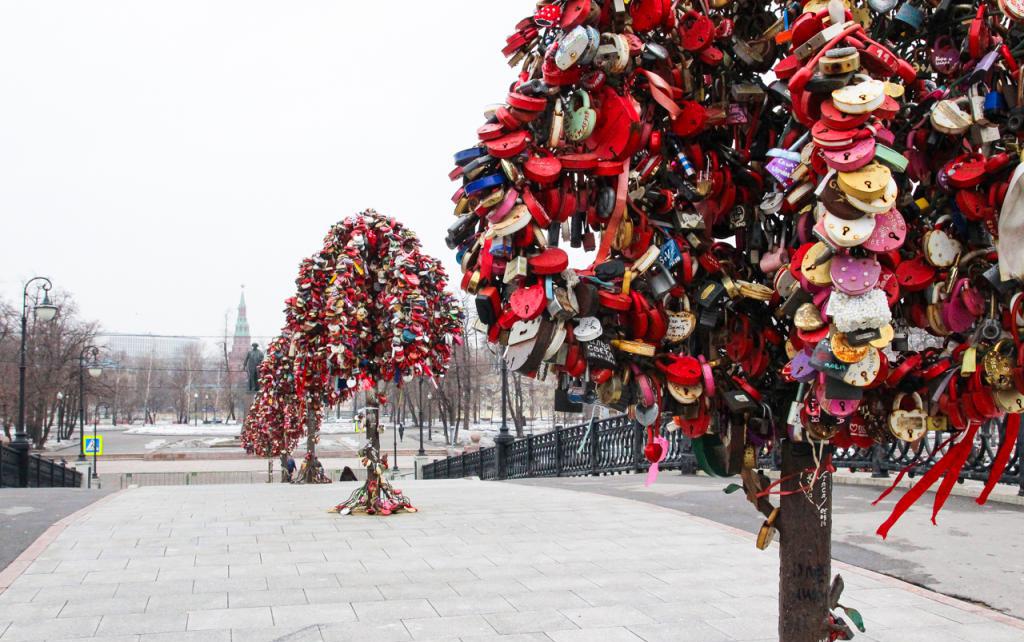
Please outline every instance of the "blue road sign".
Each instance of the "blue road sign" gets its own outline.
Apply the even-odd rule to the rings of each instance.
[[[103,455],[103,436],[86,436],[84,444],[84,451],[86,455]]]

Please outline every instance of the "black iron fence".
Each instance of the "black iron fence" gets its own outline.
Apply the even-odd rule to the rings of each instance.
[[[643,454],[646,441],[645,429],[623,415],[607,419],[566,427],[472,452],[437,460],[422,468],[423,479],[442,479],[474,476],[483,479],[512,479],[534,477],[578,476],[647,471],[649,464]],[[876,476],[884,476],[912,465],[909,476],[925,473],[949,447],[944,445],[946,433],[932,432],[916,444],[901,442],[870,448],[837,449],[832,458],[838,469],[869,471]],[[993,423],[983,427],[977,434],[973,450],[961,473],[963,479],[987,480],[990,468],[1002,442],[1002,427]],[[689,438],[677,431],[665,434],[669,444],[668,456],[658,465],[661,470],[680,470],[690,473],[697,471],[697,462]],[[1021,434],[1001,482],[1018,485],[1024,496],[1024,434]],[[766,468],[778,468],[774,454],[762,451],[759,463]]]
[[[18,451],[5,445],[0,444],[0,487],[17,487],[22,486],[21,479],[24,474],[28,487],[82,487],[82,474],[74,469],[37,455],[29,453],[24,454],[28,461],[21,460],[22,456]]]

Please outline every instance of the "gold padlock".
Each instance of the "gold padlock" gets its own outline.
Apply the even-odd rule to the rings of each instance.
[[[743,467],[750,469],[757,467],[757,459],[755,450],[752,445],[748,444],[744,449]]]
[[[1006,390],[1013,386],[1012,374],[1013,368],[1013,361],[1006,349],[1014,347],[1010,339],[1000,339],[983,357],[984,376],[987,383],[998,390]]]
[[[766,550],[770,545],[774,539],[776,533],[776,529],[774,525],[778,518],[780,507],[775,507],[765,521],[757,534],[756,545],[759,550]]]

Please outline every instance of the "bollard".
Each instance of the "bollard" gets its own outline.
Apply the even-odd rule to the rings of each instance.
[[[872,449],[872,478],[889,478],[889,471],[883,467],[882,463],[888,454],[887,446],[877,442]]]

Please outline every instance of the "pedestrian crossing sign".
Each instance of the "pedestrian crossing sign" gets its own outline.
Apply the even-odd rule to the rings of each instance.
[[[85,438],[84,447],[84,453],[87,455],[97,456],[103,454],[103,436],[96,436],[94,437],[90,436]]]

